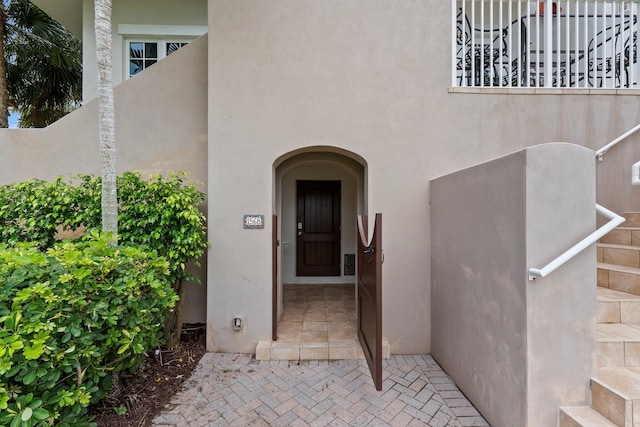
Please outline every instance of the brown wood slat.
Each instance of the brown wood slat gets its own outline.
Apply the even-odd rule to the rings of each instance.
[[[366,216],[358,216],[358,272],[358,336],[376,388],[378,391],[382,390],[382,283],[382,216],[379,212],[375,218],[374,230],[372,240],[368,240],[368,221]]]

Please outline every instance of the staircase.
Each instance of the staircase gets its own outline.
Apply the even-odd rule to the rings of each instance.
[[[621,427],[640,427],[640,213],[625,213],[625,223],[602,238],[597,249],[598,264],[597,291],[597,366],[596,377],[591,379],[592,407],[568,407],[560,408],[559,427],[598,427],[602,426]]]

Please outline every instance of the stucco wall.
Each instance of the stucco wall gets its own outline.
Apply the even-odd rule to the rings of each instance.
[[[122,83],[126,78],[127,68],[124,62],[126,51],[126,35],[120,34],[118,30],[120,24],[150,25],[157,26],[167,25],[176,26],[188,26],[207,27],[207,0],[155,0],[151,2],[145,1],[113,0],[112,13],[113,40],[112,44],[113,54],[113,76],[114,86]],[[85,102],[95,99],[98,95],[97,82],[96,48],[94,22],[94,9],[93,0],[83,0],[83,32],[82,36],[83,44],[83,98]],[[133,34],[142,38],[155,39],[154,35],[146,36]]]
[[[405,25],[381,30],[378,26],[409,16],[409,21],[418,22],[407,10],[389,22],[383,3],[339,2],[239,2],[210,2],[209,15],[211,34],[210,61],[210,240],[220,251],[210,253],[209,300],[210,350],[254,351],[256,341],[270,337],[270,223],[264,231],[244,231],[241,226],[242,213],[269,213],[275,210],[271,196],[274,192],[271,164],[279,157],[302,147],[324,146],[345,148],[367,159],[369,173],[366,178],[370,191],[365,195],[368,213],[383,212],[386,218],[385,273],[395,285],[385,291],[392,296],[384,301],[385,332],[396,351],[421,352],[428,348],[428,288],[425,281],[429,270],[423,262],[425,251],[406,250],[406,241],[428,235],[428,220],[424,215],[427,202],[424,177],[416,179],[424,161],[419,155],[408,158],[405,154],[412,144],[421,145],[426,129],[404,126],[415,119],[406,117],[403,112],[423,110],[412,84],[416,74],[407,81],[396,75],[397,67],[407,66],[411,74],[418,69],[412,62],[424,63],[424,58],[409,57],[408,47],[400,47],[407,64],[398,64],[395,49],[410,29]],[[239,334],[230,330],[231,317],[236,314],[247,315],[247,329]],[[362,44],[367,43],[381,44],[382,52]],[[384,69],[370,69],[371,60]],[[389,114],[393,117],[390,129]]]
[[[618,213],[640,211],[640,186],[631,186],[631,166],[640,160],[640,131],[612,148],[606,153],[602,162],[596,161],[597,187],[597,195],[598,203]],[[600,219],[600,222],[606,222],[606,219]]]
[[[591,247],[545,278],[529,281],[527,275],[528,267],[542,267],[595,229],[595,170],[592,151],[570,144],[543,144],[431,181],[432,283],[432,354],[492,426],[555,426],[560,405],[584,405],[589,403],[589,379],[595,364],[595,291],[596,287],[595,248]]]
[[[263,232],[245,232],[241,228],[242,213],[274,213],[272,162],[283,154],[306,147],[331,146],[351,151],[366,160],[366,213],[382,212],[385,217],[384,243],[383,332],[389,338],[392,352],[409,353],[430,351],[430,264],[423,261],[430,258],[429,179],[533,145],[553,141],[569,141],[595,149],[639,122],[640,98],[636,95],[562,94],[550,90],[543,94],[451,93],[451,3],[439,0],[406,0],[391,2],[384,0],[317,1],[275,0],[209,0],[208,8],[210,33],[209,106],[211,242],[224,250],[211,252],[209,324],[215,334],[210,349],[250,350],[257,341],[270,336],[270,223]],[[227,330],[231,317],[241,310],[248,314],[251,327],[240,334]]]
[[[131,170],[140,171],[144,177],[153,174],[186,171],[193,182],[200,183],[198,189],[206,193],[207,173],[206,167],[207,149],[207,92],[206,67],[207,37],[202,37],[136,78],[128,81],[115,89],[116,118],[117,168],[118,173]],[[0,131],[0,184],[23,181],[31,178],[52,179],[61,175],[72,176],[81,173],[100,174],[97,116],[97,101],[92,101],[45,129],[9,129]],[[188,284],[187,306],[184,322],[204,322],[206,285]],[[205,280],[205,265],[197,273]],[[207,211],[206,201],[202,208]]]

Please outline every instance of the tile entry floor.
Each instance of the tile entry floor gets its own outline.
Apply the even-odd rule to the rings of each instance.
[[[358,341],[356,325],[355,302],[355,284],[311,284],[303,285],[286,283],[283,287],[283,312],[278,325],[278,340],[271,343],[271,360],[292,360],[355,359],[364,357]]]

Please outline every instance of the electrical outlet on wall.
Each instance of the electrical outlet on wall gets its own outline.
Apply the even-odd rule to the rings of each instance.
[[[244,320],[243,316],[234,316],[232,320],[232,329],[236,331],[241,331],[244,325]]]

